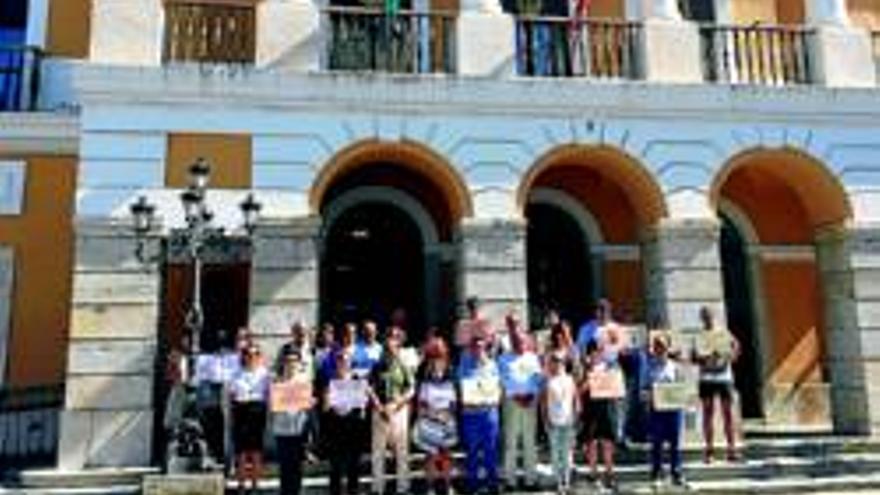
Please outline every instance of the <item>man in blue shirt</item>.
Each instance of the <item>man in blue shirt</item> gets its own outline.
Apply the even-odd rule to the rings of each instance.
[[[466,452],[466,492],[471,495],[480,491],[479,471],[481,466],[485,471],[486,479],[483,485],[493,494],[499,493],[499,485],[497,469],[497,457],[499,426],[498,404],[500,400],[501,384],[497,365],[488,353],[486,340],[480,335],[473,337],[470,349],[461,356],[457,372],[462,389],[462,403],[461,424],[462,442]]]
[[[376,323],[370,320],[366,320],[363,324],[363,328],[362,339],[356,344],[352,360],[352,368],[356,375],[364,377],[369,375],[372,370],[381,359],[383,354],[383,346],[379,343],[377,338],[378,332]]]
[[[522,329],[514,329],[510,335],[511,349],[498,359],[504,397],[502,409],[504,436],[504,472],[507,485],[506,489],[514,490],[517,479],[517,464],[520,442],[522,446],[521,450],[526,488],[530,490],[537,488],[538,474],[536,470],[537,464],[537,451],[535,443],[537,428],[537,405],[543,382],[542,366],[539,359],[530,345],[529,338]]]
[[[576,341],[576,345],[580,353],[584,354],[589,343],[597,340],[601,327],[607,324],[611,319],[611,315],[612,309],[610,301],[606,299],[600,299],[595,306],[594,311],[594,318],[584,323],[579,329]]]

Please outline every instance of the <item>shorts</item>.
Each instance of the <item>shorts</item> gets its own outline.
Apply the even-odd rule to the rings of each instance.
[[[233,403],[233,442],[236,453],[255,451],[262,451],[267,417],[267,408],[265,403],[261,402],[241,402],[237,403]]]
[[[732,384],[723,382],[699,382],[699,395],[701,399],[711,399],[718,397],[726,401],[732,400]]]
[[[589,401],[582,414],[582,420],[581,441],[584,442],[595,440],[607,440],[614,441],[617,439],[618,421],[618,400],[603,399]]]

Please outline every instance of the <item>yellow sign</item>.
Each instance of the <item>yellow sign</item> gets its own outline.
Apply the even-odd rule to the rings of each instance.
[[[595,370],[590,372],[588,376],[590,399],[618,399],[624,397],[625,393],[625,388],[623,374],[619,369],[613,369],[609,370]]]
[[[499,403],[501,396],[501,388],[498,378],[468,378],[461,381],[462,401],[465,406],[493,406]]]
[[[652,401],[653,409],[657,411],[673,411],[687,409],[691,408],[697,401],[697,388],[694,382],[681,381],[676,382],[664,383],[657,383],[653,385],[652,392]]]
[[[271,408],[271,412],[295,412],[307,410],[312,407],[312,385],[307,381],[287,381],[272,384],[270,392]]]
[[[733,340],[731,334],[726,330],[712,330],[710,331],[702,331],[696,334],[695,341],[695,346],[697,355],[704,357],[716,355],[723,358],[728,358],[732,357],[733,351]]]

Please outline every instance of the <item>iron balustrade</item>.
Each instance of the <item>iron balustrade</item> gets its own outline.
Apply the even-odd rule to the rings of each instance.
[[[54,466],[56,462],[58,439],[58,423],[60,411],[63,405],[64,391],[63,384],[21,388],[0,388],[0,476],[4,475],[3,468],[16,469]]]
[[[747,26],[707,25],[701,25],[701,32],[704,76],[707,81],[737,84],[768,85],[774,86],[814,83],[812,50],[814,30],[799,26],[767,26],[758,24]]]
[[[163,54],[163,62],[190,62],[228,64],[251,64],[255,61],[256,47],[256,11],[252,2],[212,4],[193,0],[173,0],[165,3],[165,24]]]
[[[0,46],[0,111],[31,111],[37,109],[41,63],[43,55],[39,48],[24,46]]]
[[[394,13],[388,13],[382,10],[356,7],[331,7],[324,10],[325,27],[327,35],[326,67],[331,70],[371,71],[414,74],[443,73],[456,73],[455,14],[446,12],[419,12],[404,10]]]
[[[637,23],[608,19],[518,16],[516,23],[516,61],[518,74],[528,76],[579,77],[629,79],[638,79],[640,75],[638,60],[638,44],[641,37],[641,25]]]

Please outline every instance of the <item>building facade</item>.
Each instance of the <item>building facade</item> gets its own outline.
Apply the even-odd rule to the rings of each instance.
[[[713,306],[744,344],[737,382],[743,415],[758,424],[873,435],[880,430],[880,240],[880,6],[870,0],[591,1],[586,21],[562,18],[552,1],[536,12],[495,0],[442,1],[362,8],[315,0],[28,0],[4,23],[6,35],[31,48],[0,48],[0,385],[11,388],[63,383],[63,404],[58,427],[59,467],[144,466],[152,462],[160,419],[162,356],[179,343],[192,277],[174,248],[175,231],[185,223],[178,196],[187,183],[187,168],[201,156],[213,166],[208,202],[233,246],[243,236],[237,206],[251,191],[265,205],[252,249],[217,249],[204,275],[209,332],[249,325],[270,350],[284,338],[290,323],[385,317],[398,306],[407,310],[415,334],[432,325],[448,330],[464,297],[478,294],[496,319],[513,306],[527,315],[536,328],[550,308],[578,323],[598,296],[613,300],[621,320],[638,325],[657,317],[684,331],[696,329],[700,306]],[[157,205],[160,222],[149,236],[150,264],[137,261],[129,206],[142,195]]]

